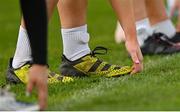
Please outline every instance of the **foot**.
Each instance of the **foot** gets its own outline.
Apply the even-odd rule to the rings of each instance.
[[[97,76],[114,77],[121,76],[129,74],[132,70],[130,66],[123,66],[123,67],[116,65],[112,65],[106,62],[101,60],[94,55],[98,54],[102,54],[107,53],[107,49],[102,47],[96,47],[91,53],[75,61],[71,61],[67,59],[63,54],[62,59],[62,63],[60,67],[60,72],[61,70],[62,75],[69,76],[79,76],[77,77],[86,76]],[[105,51],[104,53],[96,52],[99,50],[103,50]]]
[[[149,36],[147,40],[145,40],[144,44],[141,48],[143,55],[147,55],[160,54],[171,54],[180,52],[180,45],[177,44],[169,40],[167,36],[161,33],[155,33],[151,36]]]
[[[172,37],[174,38],[168,39],[171,41],[175,43],[180,43],[180,32],[176,32],[176,34]]]
[[[12,59],[11,57],[9,64],[7,72],[6,79],[7,83],[11,83],[9,84],[14,83],[12,84],[25,83],[25,85],[28,81],[28,78],[27,77],[28,71],[31,66],[31,64],[32,63],[28,62],[24,65],[21,67],[17,69],[14,69],[12,66]],[[48,82],[49,84],[61,82],[66,83],[73,81],[74,80],[70,77],[63,76],[50,71],[49,69],[48,80]]]

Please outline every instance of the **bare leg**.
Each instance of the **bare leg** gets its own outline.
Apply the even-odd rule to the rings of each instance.
[[[151,24],[152,25],[153,25],[160,22],[168,19],[168,17],[166,13],[166,10],[165,5],[163,0],[146,0],[146,4],[148,16],[150,20]]]
[[[134,1],[133,4],[134,2],[134,7],[135,17],[136,21],[142,20],[143,19],[147,17],[146,7],[145,4],[145,0],[140,0],[136,1],[138,0],[132,0]]]
[[[115,32],[115,36],[114,36],[115,38],[115,42],[118,44],[122,42],[125,42],[125,36],[124,31],[120,23],[118,21],[117,24]]]
[[[58,4],[58,9],[60,17],[62,28],[72,28],[81,26],[86,24],[86,17],[87,7],[88,3],[87,0],[76,0],[74,3],[74,0],[60,0]]]

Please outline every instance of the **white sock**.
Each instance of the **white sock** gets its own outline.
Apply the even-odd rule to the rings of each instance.
[[[137,39],[139,43],[140,46],[143,46],[144,45],[144,41],[150,36],[151,36],[153,32],[152,31],[152,27],[151,29],[150,23],[148,18],[146,18],[141,20],[140,20],[136,22],[136,27],[137,35]]]
[[[24,65],[27,61],[31,61],[32,60],[31,53],[31,49],[29,41],[28,36],[26,29],[24,29],[24,28],[20,26],[18,38],[16,49],[15,54],[13,59],[13,63],[12,64],[13,68],[17,69],[18,68]]]
[[[69,60],[73,61],[78,59],[90,53],[90,49],[88,45],[89,39],[89,35],[87,31],[87,25],[84,25],[82,26],[69,29],[61,29],[62,33],[63,43],[63,53]]]
[[[170,19],[167,19],[167,20],[160,22],[152,26],[154,32],[157,33],[162,33],[166,35],[170,38],[171,38],[176,34],[176,30],[173,24]]]

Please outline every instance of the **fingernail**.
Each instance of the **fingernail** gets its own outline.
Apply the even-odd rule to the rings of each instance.
[[[140,64],[140,62],[141,61],[137,60],[136,59],[135,64]]]
[[[30,95],[30,94],[27,90],[26,92],[26,96],[29,97]]]

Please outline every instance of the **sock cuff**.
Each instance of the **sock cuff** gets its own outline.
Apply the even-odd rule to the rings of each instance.
[[[89,39],[89,34],[88,33],[80,32],[70,32],[72,33],[68,33],[66,34],[62,33],[63,37],[63,40],[69,42],[67,41],[72,41],[73,39],[75,43],[75,41],[83,44],[88,43],[90,38]]]
[[[63,28],[62,27],[61,32],[65,33],[78,32],[87,32],[87,24],[83,25],[78,27],[70,28],[65,29],[67,28],[63,29],[65,28]]]
[[[159,22],[151,26],[153,27],[162,26],[163,25],[167,25],[168,24],[173,25],[171,20],[170,19],[166,19],[166,20]]]
[[[27,30],[21,26],[20,27],[20,31],[22,31],[26,33],[27,33]]]
[[[135,22],[136,26],[143,25],[144,24],[148,24],[150,27],[150,23],[148,18],[144,18],[144,19],[137,21],[136,20],[136,24]]]
[[[171,38],[175,35],[176,31],[176,30],[171,20],[169,19],[162,21],[152,26],[154,32],[157,33],[155,32],[159,33],[158,32],[165,34],[170,38]]]
[[[137,33],[140,29],[146,29],[146,33],[148,33],[148,35],[152,35],[153,33],[153,31],[152,31],[150,23],[148,18],[147,18],[140,20],[136,22],[136,29]]]
[[[144,18],[144,19],[138,21],[137,20],[136,25],[137,39],[140,46],[143,46],[144,45],[144,41],[150,36],[153,34],[153,30],[152,29],[148,18]]]
[[[61,29],[62,33],[63,41],[68,41],[66,42],[74,40],[74,42],[79,42],[81,44],[85,44],[89,42],[89,37],[90,37],[88,32],[87,34],[87,25],[83,25],[85,26],[75,27],[77,28],[65,29]]]

